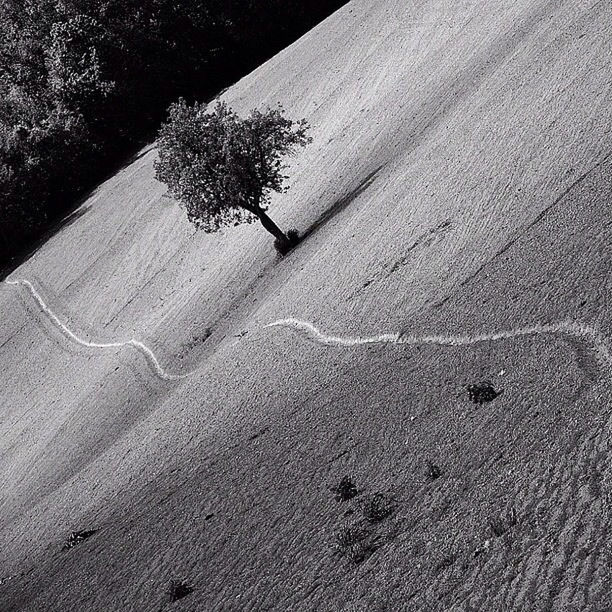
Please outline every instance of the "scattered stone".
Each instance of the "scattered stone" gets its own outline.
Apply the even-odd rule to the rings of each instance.
[[[65,542],[63,546],[62,550],[68,550],[81,543],[95,534],[98,530],[82,530],[80,531],[73,531]]]

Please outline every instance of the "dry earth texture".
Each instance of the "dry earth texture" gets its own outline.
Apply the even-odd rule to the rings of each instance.
[[[454,610],[604,611],[612,608],[611,534],[612,469],[610,464],[612,292],[612,5],[607,0],[355,0],[223,95],[239,112],[281,102],[291,116],[308,118],[315,142],[292,162],[292,191],[275,199],[271,213],[281,226],[309,233],[298,248],[279,260],[265,231],[253,224],[210,235],[196,233],[153,175],[154,148],[149,148],[94,193],[71,221],[7,279],[32,283],[0,286],[0,429],[0,610],[14,611]],[[385,342],[357,343],[349,339],[382,335]]]

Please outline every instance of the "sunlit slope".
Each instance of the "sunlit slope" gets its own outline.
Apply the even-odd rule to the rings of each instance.
[[[0,365],[6,381],[0,393],[0,568],[0,576],[31,572],[0,586],[1,609],[157,609],[169,579],[184,576],[197,587],[183,609],[469,609],[593,609],[604,604],[609,580],[599,569],[607,555],[605,502],[610,483],[607,426],[611,382],[591,348],[576,338],[551,334],[462,347],[324,347],[265,324],[288,315],[310,321],[329,332],[348,336],[403,332],[473,335],[571,319],[610,333],[611,69],[612,10],[606,2],[354,1],[224,94],[239,112],[280,102],[291,116],[308,118],[315,142],[292,162],[290,193],[276,198],[270,212],[280,225],[311,233],[291,255],[278,262],[267,234],[255,224],[210,236],[196,234],[153,176],[154,150],[148,150],[91,195],[78,216],[10,277],[31,279],[50,308],[80,337],[99,342],[139,338],[152,348],[170,372],[196,372],[180,383],[159,380],[138,351],[85,349],[63,335],[23,288],[1,288]],[[380,535],[385,545],[360,568],[348,567],[333,554],[332,542],[343,513],[328,488],[347,472],[367,491],[392,490],[404,503]],[[493,540],[482,557],[488,518],[515,505],[521,520],[512,545]],[[465,400],[463,384],[490,377],[505,391],[491,407],[477,408]],[[100,527],[94,539],[65,554],[57,552],[71,529]],[[432,489],[421,475],[426,458],[441,464],[445,475]],[[437,568],[452,556],[462,561],[443,574]]]
[[[229,91],[225,98],[240,110],[282,102],[291,116],[306,116],[313,126],[314,144],[294,162],[292,192],[277,198],[271,212],[283,225],[305,230],[370,177],[373,181],[346,213],[359,222],[351,225],[336,217],[326,226],[333,229],[314,258],[318,269],[334,267],[334,276],[326,276],[330,307],[349,296],[340,292],[348,267],[365,278],[391,260],[423,232],[451,220],[451,228],[443,247],[427,254],[427,265],[408,265],[392,280],[397,283],[411,282],[411,300],[424,300],[473,270],[520,226],[531,220],[608,152],[610,115],[608,13],[605,3],[519,2],[498,3],[464,2],[378,3],[376,7],[354,2]],[[268,238],[258,226],[228,230],[222,235],[207,236],[193,233],[171,200],[160,198],[165,189],[152,180],[152,151],[97,191],[86,214],[51,243],[27,270],[64,293],[85,324],[141,330],[160,324],[156,336],[168,329],[168,343],[177,335],[172,324],[194,319],[186,304],[197,303],[197,325],[211,324],[261,271],[261,258],[272,261]],[[309,284],[293,277],[309,293]],[[389,313],[398,305],[387,301]]]

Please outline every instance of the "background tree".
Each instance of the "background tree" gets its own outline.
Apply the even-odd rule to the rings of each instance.
[[[293,121],[285,116],[282,107],[262,112],[255,110],[243,120],[223,102],[218,101],[212,112],[207,112],[207,105],[196,103],[191,107],[182,99],[170,106],[168,122],[162,125],[158,139],[159,157],[155,165],[157,179],[167,184],[171,193],[186,210],[189,220],[204,231],[213,232],[224,226],[259,221],[278,241],[279,250],[287,250],[291,245],[291,240],[266,214],[272,192],[286,192],[285,157],[311,141],[306,120]]]
[[[49,88],[56,106],[80,113],[85,116],[94,116],[97,111],[96,105],[110,94],[115,87],[115,83],[103,78],[103,69],[100,50],[106,41],[107,34],[102,26],[93,18],[83,15],[77,15],[65,21],[54,23],[51,29],[48,46],[45,50]]]
[[[346,1],[339,0],[131,0],[0,0],[0,268],[14,256],[21,254],[92,187],[153,137],[169,103],[180,96],[203,100],[242,77]]]

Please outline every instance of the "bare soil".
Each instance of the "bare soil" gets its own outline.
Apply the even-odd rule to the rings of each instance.
[[[610,448],[612,373],[587,342],[556,332],[462,346],[323,346],[290,329],[264,326],[288,315],[312,322],[332,335],[363,336],[387,333],[476,335],[571,320],[595,327],[612,346],[612,215],[612,133],[611,74],[612,7],[607,2],[447,0],[355,0],[222,95],[238,111],[282,102],[289,115],[310,120],[315,142],[291,163],[292,190],[274,200],[269,212],[278,224],[308,236],[282,259],[263,230],[253,224],[212,235],[196,234],[153,176],[153,148],[92,193],[82,214],[37,250],[10,278],[28,278],[63,322],[81,336],[102,342],[136,338],[151,347],[165,367],[194,374],[180,381],[161,381],[138,351],[87,349],[67,340],[25,291],[0,286],[0,601],[2,612],[150,610],[545,611],[612,610],[611,533],[612,478]],[[499,394],[475,403],[468,389],[486,382]],[[357,491],[342,499],[336,487],[347,476]],[[72,533],[96,532],[63,550]]]

